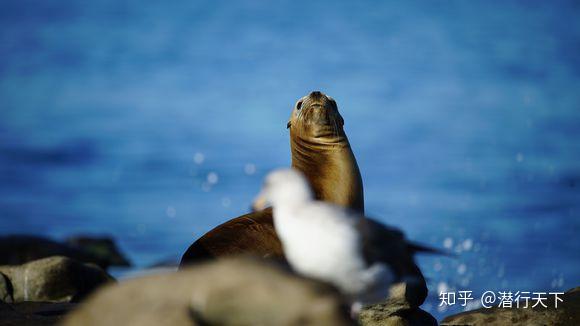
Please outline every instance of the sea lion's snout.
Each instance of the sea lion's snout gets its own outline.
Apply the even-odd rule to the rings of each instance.
[[[336,102],[330,97],[320,91],[312,91],[307,95],[298,100],[295,106],[290,120],[287,125],[288,128],[295,125],[301,126],[302,132],[317,136],[330,134],[335,135],[339,133],[343,124],[343,120],[338,111]]]
[[[304,107],[309,107],[329,110],[336,109],[336,105],[333,99],[323,93],[319,91],[312,91],[311,93],[301,99],[302,100],[298,103]]]
[[[310,99],[311,98],[316,99],[321,97],[325,94],[323,94],[319,91],[314,91],[309,94]]]
[[[330,97],[319,91],[312,91],[312,92],[303,98],[305,102],[309,103],[310,105],[317,106],[317,105],[324,108],[328,107],[332,107],[332,105]]]

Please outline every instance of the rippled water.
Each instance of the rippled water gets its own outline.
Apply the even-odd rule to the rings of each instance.
[[[74,233],[112,234],[139,267],[179,256],[192,241],[217,224],[246,212],[263,176],[272,169],[290,164],[286,121],[296,99],[317,88],[336,98],[364,178],[367,213],[404,230],[411,239],[458,252],[458,258],[420,257],[420,264],[430,281],[431,297],[425,308],[439,317],[463,308],[438,309],[437,290],[473,290],[476,295],[486,290],[562,291],[580,284],[579,243],[580,217],[580,35],[579,6],[574,2],[545,3],[513,2],[491,5],[484,1],[423,4],[412,1],[392,3],[372,2],[340,3],[330,2],[284,1],[266,6],[256,1],[228,3],[173,1],[169,4],[109,0],[96,3],[3,1],[0,6],[0,234],[31,233],[61,238]]]

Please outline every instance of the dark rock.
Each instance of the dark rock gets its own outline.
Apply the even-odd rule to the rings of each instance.
[[[348,317],[340,296],[331,287],[298,277],[282,269],[262,261],[232,258],[212,262],[184,269],[178,272],[139,278],[102,289],[81,307],[66,317],[64,325],[201,325],[351,325],[352,321]]]
[[[122,254],[115,243],[112,238],[108,237],[75,236],[66,239],[66,243],[73,247],[88,253],[96,257],[107,265],[104,267],[113,266],[128,267],[132,265],[127,258]]]
[[[97,257],[74,247],[37,236],[17,235],[0,237],[0,265],[18,265],[44,258],[54,256],[65,256],[79,261],[97,264],[106,268],[107,264]]]
[[[128,266],[128,262],[119,252],[111,239],[103,238],[94,238],[82,237],[72,238],[68,240],[72,245],[61,243],[48,239],[36,236],[24,235],[12,235],[8,236],[0,237],[0,265],[18,265],[44,258],[54,256],[65,256],[83,262],[96,264],[105,269],[111,266]]]
[[[419,308],[415,307],[403,298],[391,298],[382,303],[369,306],[364,308],[359,315],[359,324],[363,326],[424,326],[437,325],[436,319],[428,313]]]
[[[442,321],[441,325],[527,325],[580,325],[580,287],[575,287],[559,297],[563,299],[563,302],[558,302],[558,308],[555,308],[554,296],[548,296],[549,299],[545,301],[548,308],[538,305],[534,308],[531,308],[531,300],[528,308],[523,308],[524,304],[522,303],[520,308],[516,308],[515,303],[513,308],[483,308],[471,311],[461,313],[447,317]]]
[[[0,273],[4,274],[9,281],[12,292],[12,298],[14,302],[31,301],[72,302],[79,301],[93,290],[102,285],[113,280],[107,273],[98,267],[92,264],[86,264],[64,257],[56,256],[38,260],[21,265],[13,266],[0,266]]]
[[[2,301],[0,301],[0,312],[9,312],[13,311],[13,310],[10,305]]]
[[[57,255],[69,257],[80,261],[97,263],[93,261],[94,257],[90,256],[79,250],[63,244],[42,237],[23,235],[12,235],[8,236],[0,237],[0,265],[18,265],[39,259]]]
[[[405,302],[405,304],[409,305],[409,309],[413,308],[417,308],[424,302],[428,292],[424,279],[420,274],[417,280],[410,280],[406,282],[401,282],[395,283],[390,287],[389,292],[389,300],[392,300],[392,302],[400,302],[401,300]]]
[[[10,303],[13,302],[13,291],[11,283],[7,276],[1,273],[0,274],[0,302]]]
[[[51,316],[63,316],[67,313],[71,311],[77,306],[77,303],[70,303],[66,302],[62,303],[44,302],[20,302],[9,305],[15,311],[28,315],[34,314],[35,315],[48,317]]]
[[[73,304],[63,303],[30,302],[17,303],[13,304],[7,304],[0,302],[0,325],[5,326],[35,325],[42,326],[56,325],[68,311],[75,307]]]

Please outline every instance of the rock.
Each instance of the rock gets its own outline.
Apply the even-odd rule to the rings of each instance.
[[[2,301],[0,301],[0,313],[9,312],[13,311],[13,310],[10,305]]]
[[[18,265],[39,259],[57,255],[69,257],[80,261],[96,263],[93,257],[79,250],[63,244],[47,239],[41,237],[24,235],[11,235],[9,236],[0,237],[0,265]]]
[[[13,292],[11,283],[7,276],[1,273],[0,274],[0,302],[11,303],[13,302]]]
[[[13,310],[26,315],[32,315],[32,314],[40,316],[63,316],[69,312],[77,306],[77,303],[69,303],[67,302],[63,303],[41,302],[20,302],[9,305]]]
[[[389,290],[389,299],[392,299],[398,302],[402,300],[409,305],[409,308],[418,308],[425,300],[427,296],[428,292],[426,285],[422,276],[421,277],[421,281],[411,281],[394,283]]]
[[[122,254],[114,242],[112,238],[108,237],[75,236],[66,239],[66,243],[71,246],[93,255],[102,261],[106,265],[104,268],[111,266],[129,267],[131,264],[127,258]]]
[[[0,266],[0,272],[6,276],[10,284],[12,291],[12,298],[14,302],[31,301],[70,302],[75,302],[80,300],[96,288],[108,282],[113,281],[113,278],[100,268],[92,264],[86,264],[64,257],[56,256],[38,260],[21,265],[15,266]]]
[[[329,286],[301,278],[267,262],[237,258],[230,258],[210,262],[184,269],[174,273],[144,277],[126,281],[117,285],[104,288],[65,318],[64,325],[165,325],[338,325],[351,325],[352,321],[348,317],[340,296]]]
[[[461,313],[447,317],[442,321],[441,325],[541,325],[580,325],[580,287],[575,287],[559,297],[563,299],[563,302],[558,302],[558,309],[555,308],[554,296],[548,296],[549,300],[545,302],[548,308],[539,305],[534,308],[524,308],[516,308],[514,302],[514,308],[483,308],[471,311]]]
[[[413,306],[403,298],[391,298],[384,302],[367,307],[362,310],[359,316],[359,325],[364,326],[424,326],[437,325],[436,319],[428,313],[421,309]]]
[[[114,245],[106,244],[107,241],[95,240],[104,243],[101,247],[106,249],[91,249],[97,246],[81,245],[73,246],[37,236],[21,235],[12,235],[8,236],[0,237],[0,265],[17,265],[44,258],[54,256],[65,256],[83,262],[96,264],[105,269],[118,263],[125,263],[115,255],[119,252]],[[83,241],[84,244],[89,241]]]
[[[13,309],[7,304],[5,304],[4,308],[0,302],[0,325],[5,326],[14,326],[27,325],[44,326],[55,325],[58,321],[57,317],[46,317],[33,315],[29,315],[21,313]]]
[[[56,325],[61,320],[64,315],[72,309],[74,305],[67,303],[50,303],[28,302],[9,304],[0,303],[0,325],[4,326],[29,325],[45,326]]]

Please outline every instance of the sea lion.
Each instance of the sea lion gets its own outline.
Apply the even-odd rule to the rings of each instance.
[[[330,202],[364,213],[364,203],[363,186],[359,168],[347,137],[343,129],[344,121],[338,110],[335,100],[319,91],[314,91],[296,102],[287,126],[290,131],[290,142],[292,158],[292,166],[307,176],[317,199]],[[180,267],[194,262],[217,257],[244,254],[250,254],[262,257],[284,259],[282,248],[273,225],[272,210],[268,209],[246,214],[218,226],[204,235],[192,244],[182,256]]]

